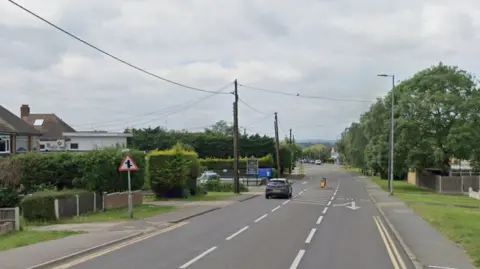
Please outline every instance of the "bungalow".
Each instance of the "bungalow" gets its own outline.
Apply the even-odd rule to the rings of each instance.
[[[2,106],[0,104],[0,156],[4,156],[12,154],[29,152],[38,150],[37,144],[37,140],[42,134],[42,133]]]

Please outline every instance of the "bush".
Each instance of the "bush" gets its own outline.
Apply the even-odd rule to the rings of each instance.
[[[208,158],[206,159],[200,159],[200,165],[203,166],[207,167],[207,169],[212,170],[224,170],[222,169],[232,170],[234,162],[233,163],[233,158],[222,159]],[[263,157],[259,158],[259,168],[272,168],[274,165],[274,161],[272,155],[268,155]],[[240,159],[239,160],[239,169],[246,169],[247,166],[247,162],[248,158],[242,158]]]
[[[5,207],[15,207],[19,205],[20,201],[20,197],[16,190],[14,188],[10,187],[0,187],[0,208]]]
[[[195,152],[185,150],[181,144],[178,144],[170,150],[162,151],[153,151],[148,154],[147,159],[148,165],[147,180],[147,184],[156,195],[158,197],[169,197],[167,198],[181,197],[192,194],[191,187],[192,189],[192,179],[195,179],[195,186],[200,168],[197,155]],[[186,190],[188,190],[189,194],[185,194]]]
[[[7,165],[14,168],[17,164],[19,168],[18,182],[23,186],[22,193],[33,193],[45,188],[53,188],[59,190],[65,189],[80,188],[100,192],[110,192],[123,191],[127,190],[127,173],[122,173],[117,170],[125,154],[115,149],[104,149],[84,153],[72,152],[46,153],[48,154],[34,153],[30,153],[11,157],[2,162],[0,168]],[[143,151],[130,151],[129,153],[135,161],[139,167],[141,171],[131,173],[132,185],[133,190],[142,189],[144,182],[145,163]],[[0,183],[8,177],[4,173],[0,173]],[[9,181],[15,181],[11,175]]]
[[[222,182],[219,180],[208,180],[207,182],[201,185],[206,191],[217,192],[234,192],[234,184],[232,183],[228,183]],[[240,183],[240,192],[244,192],[248,191],[248,189],[244,184]]]
[[[26,221],[52,221],[56,220],[54,204],[54,200],[57,199],[69,197],[79,194],[83,194],[88,192],[83,190],[69,190],[65,191],[47,191],[37,192],[27,196],[22,200],[21,205],[23,216]]]

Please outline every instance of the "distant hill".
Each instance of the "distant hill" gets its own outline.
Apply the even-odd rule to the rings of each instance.
[[[316,140],[296,140],[295,143],[303,147],[309,147],[318,144],[322,144],[328,146],[333,146],[338,141],[334,140],[324,140],[320,139]]]

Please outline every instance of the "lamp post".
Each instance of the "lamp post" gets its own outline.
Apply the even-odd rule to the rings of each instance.
[[[391,104],[390,135],[389,144],[390,151],[389,172],[389,187],[390,195],[393,195],[393,178],[394,172],[393,174],[394,168],[394,106],[395,84],[395,75],[393,74],[379,74],[376,76],[383,77],[391,77],[392,81],[392,85]]]

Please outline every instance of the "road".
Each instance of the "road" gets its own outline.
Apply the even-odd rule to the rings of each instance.
[[[316,166],[306,165],[306,180],[293,184],[294,198],[290,200],[284,199],[267,199],[260,197],[238,203],[190,220],[188,224],[168,232],[116,249],[108,250],[95,257],[80,260],[57,268],[91,269],[96,268],[110,269],[127,268],[141,269],[145,268],[167,269],[178,268],[201,269],[250,269],[254,268],[271,269],[303,269],[316,268],[339,269],[410,269],[414,268],[387,227],[364,189],[363,184],[356,181],[337,166],[329,165]],[[323,175],[329,180],[326,189],[320,189],[320,180]],[[356,207],[351,207],[354,200]]]

